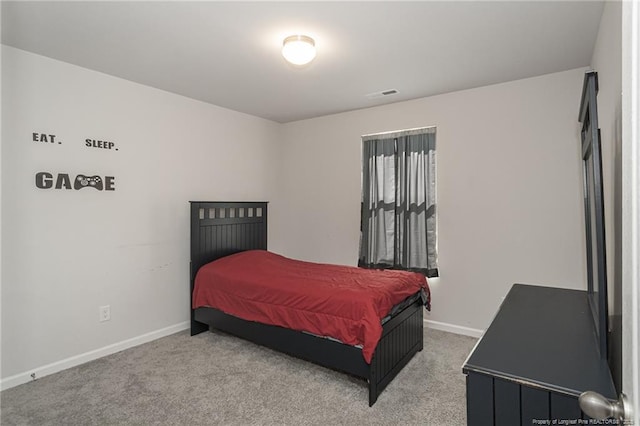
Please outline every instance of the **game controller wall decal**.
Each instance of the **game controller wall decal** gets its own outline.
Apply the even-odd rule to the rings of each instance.
[[[47,172],[39,172],[35,174],[35,186],[41,189],[72,189],[79,190],[85,188],[93,188],[99,191],[115,191],[115,177],[111,176],[104,176],[104,178],[98,175],[91,175],[77,174],[73,180],[73,185],[69,174],[65,173],[57,173],[54,180],[54,174]]]
[[[92,176],[78,175],[74,182],[74,189],[78,190],[86,187],[92,187],[98,190],[103,190],[103,186],[102,179],[96,175]]]

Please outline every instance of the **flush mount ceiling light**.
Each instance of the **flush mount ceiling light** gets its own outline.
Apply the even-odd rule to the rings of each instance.
[[[282,54],[287,61],[295,65],[304,65],[312,61],[316,55],[315,42],[311,37],[304,35],[291,35],[293,36],[286,37],[283,42]]]

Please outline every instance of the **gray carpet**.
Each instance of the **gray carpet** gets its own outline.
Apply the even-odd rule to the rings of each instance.
[[[399,424],[422,425],[466,425],[465,398],[465,380],[460,368],[477,339],[425,328],[425,349],[416,355],[385,390],[373,407],[369,407],[366,383],[358,379],[296,359],[221,333],[205,333],[192,337],[185,331],[78,366],[5,391],[0,394],[1,421],[2,425],[245,425],[384,425]]]

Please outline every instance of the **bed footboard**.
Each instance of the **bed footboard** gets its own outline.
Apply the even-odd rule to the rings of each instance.
[[[412,358],[415,354],[423,349],[423,308],[421,302],[417,301],[385,324],[383,328],[383,334],[379,342],[370,367],[369,388],[369,406],[373,405],[383,390]]]

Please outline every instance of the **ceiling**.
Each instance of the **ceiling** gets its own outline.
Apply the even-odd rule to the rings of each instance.
[[[280,122],[287,122],[519,79],[581,67],[589,66],[603,7],[600,1],[530,1],[320,2],[204,2],[168,1],[117,2],[82,1],[60,2],[2,1],[2,43],[14,47],[234,110]],[[315,38],[318,54],[312,64],[297,68],[285,62],[280,53],[283,37],[301,32]],[[396,89],[396,95],[370,98],[366,95]]]

